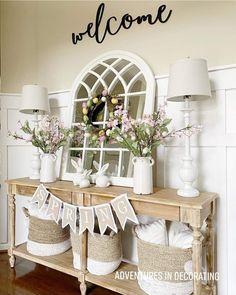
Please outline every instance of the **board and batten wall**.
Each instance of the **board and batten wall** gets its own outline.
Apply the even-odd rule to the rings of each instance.
[[[200,102],[192,102],[192,123],[204,125],[201,134],[192,136],[192,154],[199,171],[199,175],[196,185],[200,190],[217,192],[219,196],[217,202],[217,220],[216,224],[217,236],[217,269],[220,273],[220,280],[218,284],[218,295],[234,295],[236,291],[234,280],[234,274],[236,263],[236,256],[235,252],[236,244],[235,218],[236,200],[236,183],[235,179],[236,171],[236,65],[209,70],[213,97]],[[7,130],[16,131],[18,120],[30,119],[30,117],[19,113],[18,108],[20,95],[6,94],[1,94],[1,176],[0,233],[1,248],[7,247],[7,204],[5,179],[25,176],[29,174],[30,156],[32,147],[21,142],[15,141],[7,136]],[[155,180],[157,185],[177,188],[182,185],[178,175],[178,171],[184,151],[183,146],[183,139],[169,141],[165,146],[159,148],[157,152],[157,176]],[[56,92],[49,95],[52,112],[62,118],[66,123],[67,117],[68,98],[70,94],[69,90]],[[26,204],[28,198],[19,197],[17,201],[17,243],[23,242],[26,238],[25,221],[20,208]],[[184,122],[181,111],[182,103],[168,102],[166,109],[169,117],[173,118],[171,125],[176,128],[182,127]],[[158,90],[158,105],[164,104],[167,91],[168,76],[156,78]],[[136,260],[136,252],[132,252],[132,247],[127,245],[125,255],[127,259]],[[131,238],[127,232],[126,237]]]

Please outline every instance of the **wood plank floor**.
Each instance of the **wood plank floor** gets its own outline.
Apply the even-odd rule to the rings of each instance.
[[[23,259],[17,258],[16,263],[15,269],[10,269],[8,261],[8,255],[5,253],[0,253],[0,295],[80,295],[79,284],[76,278],[70,276],[62,273],[34,263]],[[96,295],[116,295],[117,293],[96,286],[87,294]]]

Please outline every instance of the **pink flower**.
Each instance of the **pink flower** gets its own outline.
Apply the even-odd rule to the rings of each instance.
[[[106,138],[106,136],[104,135],[102,136],[100,136],[99,139],[100,143],[104,142]]]
[[[110,128],[114,127],[113,126],[113,122],[112,121],[108,121],[107,123],[107,127]]]
[[[87,102],[83,102],[82,105],[83,108],[87,108]]]
[[[28,134],[26,134],[24,138],[27,143],[31,142],[32,140],[32,135]]]
[[[107,96],[108,94],[108,90],[106,89],[105,88],[102,92],[102,96]]]

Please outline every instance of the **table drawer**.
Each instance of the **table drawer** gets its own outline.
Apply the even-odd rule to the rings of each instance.
[[[175,206],[158,204],[150,202],[146,202],[135,200],[130,200],[131,203],[134,209],[136,214],[142,215],[146,215],[161,218],[168,220],[180,221],[180,208],[179,206]],[[111,197],[91,195],[90,201],[88,195],[88,200],[86,200],[86,204],[88,207],[91,203],[92,206],[110,202],[112,199]]]
[[[28,186],[24,186],[16,185],[14,194],[15,193],[17,195],[28,196],[32,197],[37,188],[37,187]],[[70,203],[71,203],[72,199],[72,193],[68,191],[53,189],[46,189],[50,192],[57,197],[63,201]]]
[[[141,215],[145,215],[155,217],[162,218],[168,220],[179,221],[180,219],[180,208],[177,206],[164,205],[160,204],[152,203],[148,203],[148,202],[144,204],[143,202],[136,201],[132,200],[131,203],[136,213],[137,214]]]

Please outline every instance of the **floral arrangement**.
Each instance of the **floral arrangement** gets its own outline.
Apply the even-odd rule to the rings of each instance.
[[[51,154],[55,154],[60,148],[66,144],[69,138],[73,137],[73,133],[70,129],[63,127],[63,123],[56,117],[44,116],[39,123],[38,129],[30,127],[28,120],[23,124],[19,121],[18,123],[20,128],[24,133],[23,137],[17,134],[18,133],[13,133],[9,132],[9,135],[16,139],[24,140],[26,142],[31,142],[33,146],[38,147],[44,153]]]
[[[102,128],[93,123],[96,122],[103,122],[105,103],[107,106],[107,115],[108,119],[113,119],[115,110],[117,106],[121,106],[118,96],[114,95],[109,95],[107,90],[105,89],[99,94],[91,98],[87,101],[82,103],[83,122],[86,137],[89,138],[89,143],[95,146],[104,142],[109,139],[107,132],[109,128],[108,127]]]
[[[129,115],[127,110],[123,110],[119,105],[114,113],[114,119],[110,120],[108,124],[109,130],[109,136],[114,140],[119,143],[121,147],[128,149],[134,156],[141,157],[147,157],[151,155],[153,149],[160,145],[164,143],[167,138],[176,137],[180,137],[183,135],[189,136],[201,130],[201,126],[190,126],[177,130],[168,131],[168,126],[172,119],[166,118],[166,114],[164,108],[160,108],[157,112],[149,115],[144,115],[142,119],[132,119]]]

